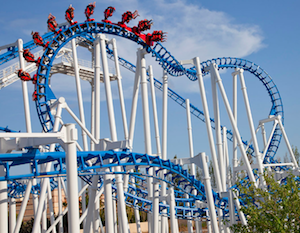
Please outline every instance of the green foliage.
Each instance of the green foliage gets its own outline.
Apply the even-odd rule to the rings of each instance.
[[[248,221],[248,225],[244,226],[240,223],[234,225],[230,228],[235,232],[270,232],[274,233],[279,232],[299,232],[300,228],[300,211],[299,213],[300,205],[300,183],[292,173],[287,177],[285,182],[279,183],[271,176],[265,174],[264,177],[267,186],[263,189],[254,187],[253,183],[248,187],[239,185],[240,193],[240,198],[242,198],[245,205],[241,209],[244,213]]]
[[[33,218],[30,220],[22,223],[20,230],[20,233],[31,233],[32,231],[34,220]]]

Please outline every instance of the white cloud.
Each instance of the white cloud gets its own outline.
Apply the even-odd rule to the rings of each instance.
[[[168,37],[167,42],[163,44],[166,48],[176,59],[181,60],[190,59],[197,56],[203,61],[218,57],[244,57],[253,53],[264,47],[262,33],[258,25],[241,24],[234,21],[236,20],[223,12],[206,9],[199,5],[189,4],[188,2],[181,0],[170,3],[165,0],[153,0],[150,5],[136,0],[132,0],[125,3],[118,1],[111,1],[111,5],[115,4],[117,9],[115,17],[119,17],[122,11],[139,9],[140,17],[130,23],[130,25],[137,24],[137,20],[146,19],[153,19],[154,23],[152,30],[162,30],[168,32]],[[190,81],[185,77],[174,78],[170,76],[170,85],[176,87],[176,91],[191,92],[198,91],[198,87],[195,83]],[[124,46],[119,46],[120,54],[125,54],[124,58],[135,64],[135,60],[136,44],[129,43]],[[161,77],[161,69],[154,71],[155,77]],[[148,64],[155,64],[155,62],[147,60]]]

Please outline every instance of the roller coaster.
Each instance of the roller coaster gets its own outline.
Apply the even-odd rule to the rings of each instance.
[[[0,89],[5,88],[15,82],[22,82],[26,132],[21,132],[12,125],[0,128],[0,232],[19,232],[30,194],[34,197],[34,222],[32,232],[63,232],[63,216],[68,213],[68,232],[79,233],[81,224],[85,233],[104,231],[103,220],[99,216],[100,196],[104,198],[105,220],[105,232],[129,232],[126,206],[133,207],[137,231],[141,233],[140,211],[147,212],[148,232],[179,232],[178,219],[187,219],[187,232],[202,232],[202,222],[206,222],[209,232],[229,232],[229,226],[239,221],[247,225],[247,220],[240,210],[241,202],[233,191],[239,188],[235,185],[242,170],[248,175],[241,182],[253,181],[258,187],[262,183],[258,174],[262,174],[264,169],[283,174],[285,170],[299,169],[283,126],[284,116],[283,106],[279,91],[273,80],[266,71],[254,63],[244,59],[229,57],[217,58],[201,62],[198,57],[182,61],[176,59],[163,45],[166,34],[160,31],[146,34],[142,33],[151,28],[151,21],[142,20],[137,27],[130,28],[125,24],[138,16],[137,12],[124,12],[121,23],[113,23],[107,19],[114,13],[113,7],[105,9],[105,20],[99,21],[90,18],[95,6],[90,4],[85,12],[87,20],[81,23],[73,22],[72,5],[66,12],[67,23],[57,25],[54,16],[49,15],[49,32],[25,44],[21,39],[14,43],[0,47],[0,67],[19,59],[14,64],[0,70]],[[186,158],[170,159],[167,153],[168,97],[186,110],[187,134],[189,145]],[[267,92],[271,105],[268,116],[258,122],[255,129],[244,74],[258,78]],[[50,82],[55,74],[69,75],[75,78],[79,117],[75,114],[63,96],[56,96]],[[180,76],[198,84],[203,111],[168,87],[168,79]],[[194,155],[191,115],[205,123],[208,142],[210,150]],[[247,126],[237,124],[238,76],[251,138],[248,142],[242,139],[240,129]],[[135,65],[118,55],[116,38],[131,41],[137,45]],[[120,67],[133,73],[131,109],[126,112]],[[32,132],[27,85],[31,80],[35,86],[33,97],[42,132]],[[139,98],[141,101],[142,127],[138,126],[144,135],[143,151],[135,151],[134,137]],[[91,87],[90,123],[86,124],[81,82],[88,82]],[[104,102],[108,110],[101,113],[108,116],[110,138],[100,138],[100,107]],[[232,100],[231,105],[221,77],[221,69],[232,70]],[[292,162],[282,163],[276,160],[275,156],[282,138],[286,145]],[[162,81],[153,77],[153,67],[146,65],[146,57],[153,57],[163,72]],[[204,75],[211,80],[213,118],[210,117]],[[115,113],[116,103],[113,99],[111,84],[117,82],[121,124]],[[220,104],[222,100],[232,129],[221,125]],[[59,215],[54,216],[51,191],[58,189]],[[159,124],[155,88],[161,92],[162,110],[161,124]],[[78,59],[77,48],[91,52],[92,62]],[[14,174],[13,170],[26,165],[29,169],[20,174]],[[23,198],[20,211],[16,213],[15,199]],[[124,134],[121,140],[117,138],[117,125],[121,125]],[[50,227],[45,224],[47,202],[50,214]],[[63,111],[71,117],[73,122],[64,123]],[[62,191],[67,196],[67,206],[63,208]],[[209,173],[208,158],[213,162],[213,174]],[[43,49],[35,54],[29,53],[42,45]],[[262,142],[258,142],[258,130],[262,131]],[[212,174],[216,182],[215,188],[211,183]],[[105,98],[100,98],[101,87],[105,94]],[[202,175],[196,176],[196,168],[200,169]],[[82,138],[78,139],[78,130],[81,131]],[[78,197],[83,201],[79,209]],[[115,70],[111,71],[109,64],[113,64]],[[128,128],[127,115],[131,115]],[[90,201],[85,202],[87,194]],[[271,125],[268,133],[267,124]],[[152,109],[149,105],[151,99]]]

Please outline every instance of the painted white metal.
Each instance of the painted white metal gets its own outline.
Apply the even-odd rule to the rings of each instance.
[[[247,170],[246,170],[249,177],[250,181],[254,182],[256,186],[256,181],[250,164],[248,158],[244,149],[240,134],[233,116],[229,103],[227,96],[217,69],[216,64],[212,63],[210,67],[211,74],[212,73],[213,73],[217,83],[219,87],[220,92],[222,96],[224,104],[226,108],[229,119],[230,119],[231,125],[236,136],[238,145],[240,149],[240,153],[242,154],[246,167]]]
[[[94,74],[95,74],[94,79],[94,86],[95,98],[94,96],[95,104],[95,115],[94,113],[95,119],[95,126],[94,124],[95,130],[95,139],[98,140],[100,139],[100,61],[100,35],[98,34],[96,39],[94,43],[94,59],[95,63],[94,68],[95,69]]]
[[[295,167],[298,168],[298,164],[296,159],[294,155],[294,153],[291,147],[286,133],[283,125],[281,121],[281,116],[279,116],[281,115],[277,116],[279,125],[283,136],[285,142],[289,152],[291,159],[294,164]]]
[[[5,233],[8,232],[8,200],[7,185],[7,181],[1,181],[0,184],[0,232],[3,233],[1,232]],[[0,165],[0,176],[5,176],[5,169],[3,165]]]
[[[200,64],[200,60],[198,56],[193,59],[193,64],[195,65],[196,69],[199,86],[201,98],[203,109],[204,115],[206,120],[205,121],[210,148],[211,155],[213,163],[214,169],[214,175],[215,177],[218,190],[222,190],[222,184],[220,176],[220,171],[216,154],[215,147],[214,139],[213,137],[210,119],[206,95],[203,78],[202,76],[202,72]]]
[[[84,127],[85,125],[85,118],[83,102],[82,95],[81,85],[80,81],[79,68],[77,54],[76,44],[76,40],[74,39],[73,38],[71,42],[72,46],[73,62],[74,67],[75,79],[77,95],[78,105],[79,109],[80,119],[83,125]],[[88,149],[88,145],[86,133],[82,130],[81,129],[82,135],[82,137],[83,147],[86,152]]]
[[[266,137],[266,133],[264,125],[264,123],[263,123],[259,126],[261,126],[261,130],[263,141],[264,149],[266,147],[267,141]]]
[[[101,54],[103,69],[104,81],[106,97],[108,116],[109,114],[109,123],[112,141],[117,141],[117,135],[115,119],[111,89],[109,73],[108,69],[108,65],[106,51],[106,38],[102,33],[100,36],[100,44]],[[116,180],[118,199],[118,213],[120,213],[120,217],[122,217],[118,220],[121,222],[122,226],[122,232],[124,233],[129,230],[128,229],[128,223],[126,211],[126,207],[123,186],[123,182],[122,175],[118,174],[116,176]],[[122,171],[120,167],[117,167],[114,169],[118,172]],[[124,100],[121,101],[124,102]]]
[[[143,116],[144,134],[145,150],[145,154],[152,155],[151,135],[150,126],[149,105],[148,99],[147,78],[147,73],[145,54],[145,50],[139,48],[138,53],[139,51],[140,65],[140,71],[141,79],[140,83],[141,87],[142,102]],[[153,196],[153,187],[152,182],[153,182],[151,177],[147,177],[147,182],[148,198],[151,200]],[[148,228],[149,232],[152,232],[151,226],[152,220],[152,214],[148,212]],[[153,168],[149,169],[149,176],[153,175]]]
[[[153,217],[152,228],[152,233],[158,233],[160,231],[159,228],[159,190],[159,181],[155,179],[154,178],[153,185],[153,191],[152,208]]]
[[[162,121],[162,159],[165,160],[167,159],[167,129],[168,103],[168,77],[166,71],[163,71],[163,92]],[[161,220],[161,232],[168,232],[168,222],[166,217],[162,215]],[[167,195],[166,188],[166,183],[163,181],[161,181],[161,196],[164,197]],[[163,177],[165,172],[163,169],[161,172],[161,176]],[[163,210],[164,212],[167,210]],[[162,202],[165,203],[165,201]]]
[[[68,211],[68,206],[67,206],[62,213],[58,216],[53,224],[48,228],[46,233],[50,233],[55,226],[60,222],[63,217]],[[82,195],[82,194],[87,187],[88,189],[88,184],[86,184],[80,191],[78,195],[78,196]],[[87,213],[87,211],[85,211],[82,215],[79,221],[79,224],[81,224],[83,220],[83,217],[85,217]],[[103,193],[103,189],[102,188],[102,193],[100,190],[101,194]],[[96,196],[99,198],[100,195]]]
[[[42,220],[41,223],[42,221],[41,226],[41,232],[44,233],[46,232],[47,228],[47,198],[45,198],[45,200],[43,204]]]
[[[33,132],[32,131],[31,122],[30,111],[28,95],[28,91],[27,82],[25,81],[21,81],[22,85],[23,100],[25,117],[26,127],[26,131],[29,133]],[[20,39],[17,40],[19,58],[20,64],[20,68],[25,71],[25,67],[23,55],[23,41]]]
[[[75,141],[78,141],[77,130],[74,124],[66,124],[67,134],[67,141],[65,142],[67,147],[66,154],[66,160],[67,178],[68,200],[69,209],[68,220],[68,233],[80,233],[79,222],[79,214],[78,191],[78,186],[77,163],[77,159],[76,146]]]
[[[263,162],[261,158],[261,153],[260,153],[257,140],[254,126],[253,121],[251,110],[246,87],[243,73],[243,69],[238,69],[237,71],[240,78],[241,88],[243,94],[245,106],[247,114],[249,126],[253,142],[254,150],[257,160],[257,162],[259,166],[259,173],[262,174],[263,174],[263,166],[262,164]]]
[[[60,178],[57,179],[58,185],[58,202],[59,216],[62,215],[63,212],[62,207],[62,189],[61,185],[62,187],[61,182],[62,182]],[[59,226],[58,231],[59,233],[63,233],[63,218],[61,218],[61,220],[59,222]]]
[[[137,107],[138,98],[138,94],[140,83],[140,75],[141,63],[140,50],[138,50],[137,53],[136,69],[134,82],[133,89],[133,94],[131,108],[130,126],[129,131],[129,139],[131,143],[131,147],[132,147],[133,139],[134,135],[135,123]]]
[[[217,188],[220,193],[226,189],[226,177],[223,176],[224,165],[223,156],[223,149],[222,145],[221,128],[220,117],[219,106],[219,102],[218,97],[217,88],[214,75],[215,74],[211,73],[211,84],[212,92],[213,106],[215,125],[215,131],[216,145],[219,162],[220,175],[221,185],[223,186]]]
[[[156,99],[154,83],[153,74],[153,70],[151,65],[150,64],[148,71],[149,74],[150,88],[152,100],[153,122],[154,120],[155,134],[156,144],[157,152],[157,156],[161,157],[161,148],[160,137],[158,120],[157,111]]]
[[[247,225],[247,221],[243,212],[241,211],[240,204],[239,200],[234,192],[232,192],[234,203],[235,201],[235,205],[239,215],[240,220],[243,225]]]
[[[121,109],[122,119],[123,119],[124,137],[126,141],[128,138],[128,130],[126,113],[124,99],[122,83],[122,78],[121,74],[118,60],[118,56],[117,49],[116,41],[114,38],[111,40],[113,47],[113,52],[115,59],[115,67],[117,79],[119,93],[119,97]]]
[[[42,218],[42,214],[44,209],[46,195],[46,191],[48,186],[47,187],[47,182],[49,182],[49,179],[43,179],[41,187],[40,195],[39,199],[39,203],[36,215],[35,216],[34,222],[32,230],[32,233],[37,233],[39,231],[41,218]]]
[[[209,172],[207,164],[207,157],[205,153],[203,151],[201,154],[200,152],[200,156],[203,172],[203,177],[202,179],[205,187],[205,191],[207,200],[207,202],[209,213],[210,218],[214,233],[219,233],[218,223],[216,213],[212,191]]]
[[[90,114],[91,112],[90,125],[90,131],[92,136],[95,137],[95,94],[94,83],[91,83],[91,110]],[[90,140],[90,150],[93,151],[94,151],[95,147],[95,145],[93,141],[94,140]]]
[[[52,199],[52,194],[50,184],[50,182],[48,182],[48,189],[47,187],[48,191],[47,189],[48,201],[49,205],[50,219],[51,225],[53,224],[55,220],[54,215],[54,211]],[[52,233],[56,233],[56,229],[55,227],[52,231]],[[46,212],[47,214],[47,210],[46,208]]]
[[[236,126],[237,124],[237,73],[235,72],[232,73],[233,81],[233,100],[232,109],[233,117],[235,121]],[[233,133],[233,167],[234,167],[238,166],[237,161],[238,163],[237,154],[237,141],[235,133]],[[235,175],[234,178],[235,180]]]
[[[15,198],[11,197],[9,199],[9,233],[13,233],[16,225],[16,202]]]
[[[176,215],[175,206],[176,206],[174,194],[174,188],[170,186],[168,196],[168,201],[170,208],[170,214],[171,228],[171,232],[174,233],[179,233],[178,224],[178,220],[177,222]]]
[[[27,185],[23,199],[18,215],[15,228],[14,231],[14,233],[18,233],[20,230],[23,218],[26,208],[30,195],[30,193],[32,186],[32,180],[29,180],[27,184]]]
[[[89,200],[87,212],[86,223],[84,229],[84,233],[92,233],[95,226],[93,223],[95,209],[96,195],[99,178],[99,175],[94,175],[92,178],[92,184],[89,188]],[[95,228],[94,230],[96,230]],[[92,201],[93,200],[95,201]]]
[[[190,158],[193,158],[194,156],[193,140],[192,131],[191,119],[190,108],[190,103],[189,99],[187,99],[185,100],[186,104],[187,123],[187,127],[189,142],[189,148]],[[188,232],[191,233],[193,232],[193,228],[192,221],[190,220],[187,221],[188,228]],[[195,176],[196,174],[195,169],[195,165],[192,163],[190,166],[190,171],[191,175]],[[196,225],[196,231],[198,232],[200,231],[199,226],[199,221],[197,221],[195,225]],[[196,194],[196,190],[193,190],[193,194],[195,195]],[[190,196],[186,195],[186,199],[187,198]],[[189,207],[189,204],[188,205]]]

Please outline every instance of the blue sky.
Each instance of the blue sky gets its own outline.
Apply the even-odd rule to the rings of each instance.
[[[109,6],[113,6],[117,9],[111,20],[117,23],[121,18],[122,13],[128,10],[139,10],[140,17],[128,25],[133,26],[140,20],[145,18],[154,20],[153,30],[162,30],[168,32],[168,38],[164,45],[178,60],[184,60],[199,56],[202,61],[218,57],[228,56],[244,58],[261,66],[273,79],[279,90],[284,104],[285,120],[285,128],[291,144],[300,147],[298,117],[300,113],[298,101],[300,83],[299,78],[298,60],[299,48],[299,27],[300,17],[298,11],[300,5],[299,1],[241,1],[182,1],[171,1],[165,0],[143,1],[132,0],[128,1],[115,0],[102,2],[97,1],[93,17],[99,21],[103,19],[103,10]],[[64,22],[64,12],[71,3],[75,9],[75,20],[80,22],[85,20],[84,11],[85,7],[90,1],[81,0],[77,1],[41,1],[31,0],[29,1],[2,1],[0,12],[0,46],[14,42],[20,37],[26,42],[31,40],[31,31],[39,31],[42,35],[46,30],[47,15],[51,13],[56,16],[58,23]],[[25,127],[22,121],[23,111],[21,96],[20,81],[0,91],[0,126],[25,131]],[[169,106],[168,131],[170,140],[168,147],[169,159],[176,154],[180,157],[188,157],[185,110],[170,101]],[[254,76],[245,73],[253,113],[256,127],[259,119],[266,118],[270,108],[270,101],[261,83],[254,80]],[[189,81],[186,77],[169,77],[169,83],[171,88],[186,98],[190,98],[192,103],[202,109],[197,83]],[[74,82],[72,78],[59,76],[52,84],[53,90],[56,96],[65,96],[70,106],[77,112],[77,105],[74,94],[64,88]],[[205,151],[209,154],[204,124],[193,118],[193,125],[195,152]],[[134,64],[137,45],[118,38],[119,54]],[[129,113],[133,76],[124,71],[123,80],[127,109]],[[36,114],[34,103],[31,101],[31,113],[33,120],[33,128],[37,133],[41,130]],[[162,72],[150,57],[148,63],[156,67],[155,75],[159,80]],[[142,133],[136,131],[137,149],[140,150],[139,144],[143,144]],[[103,137],[109,137],[107,125],[104,121],[102,125]],[[239,127],[243,128],[245,115],[241,111]],[[241,128],[243,138],[249,141],[249,133]],[[221,72],[221,77],[225,79],[230,76],[231,71]],[[210,80],[206,77],[207,93],[210,96]],[[88,84],[83,84],[83,92],[88,93],[89,89]],[[222,124],[231,128],[225,115]],[[282,156],[287,150],[282,144],[280,151]],[[89,104],[88,94],[84,94],[85,104]],[[138,113],[138,125],[141,125],[141,113]],[[122,130],[119,126],[118,133],[122,139]],[[86,55],[82,52],[82,58],[87,59]],[[153,153],[155,153],[154,138],[153,141]],[[159,102],[161,95],[157,93]],[[230,91],[230,81],[227,85]],[[119,117],[118,110],[115,114]],[[90,107],[86,107],[86,113]],[[210,107],[211,117],[213,113]],[[222,113],[226,115],[223,109]]]

